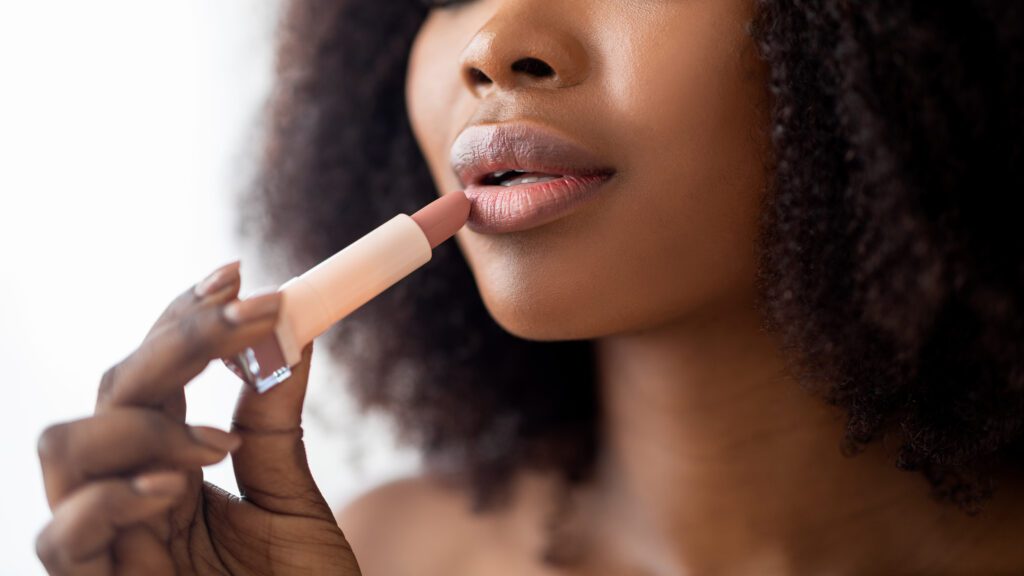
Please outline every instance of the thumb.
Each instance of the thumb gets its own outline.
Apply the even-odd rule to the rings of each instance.
[[[237,482],[242,498],[273,513],[301,515],[332,518],[332,513],[314,481],[309,469],[304,447],[301,421],[302,409],[307,386],[313,346],[312,341],[302,350],[302,359],[292,370],[291,376],[263,394],[244,384],[237,402],[232,423],[232,431],[242,436],[242,445],[231,455]]]

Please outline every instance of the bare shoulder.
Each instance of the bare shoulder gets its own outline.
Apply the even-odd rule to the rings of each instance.
[[[490,518],[472,513],[468,494],[433,477],[421,475],[391,481],[374,488],[358,497],[336,512],[338,523],[352,547],[364,576],[381,574],[395,576],[455,573],[486,531]]]

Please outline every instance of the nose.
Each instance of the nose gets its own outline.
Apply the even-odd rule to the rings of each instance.
[[[476,33],[463,50],[460,57],[462,78],[469,90],[481,98],[493,91],[530,88],[553,89],[570,87],[579,84],[590,74],[590,61],[585,47],[575,33],[563,24],[573,21],[567,16],[560,16],[544,9],[557,4],[549,1],[513,0],[502,5],[497,11]]]

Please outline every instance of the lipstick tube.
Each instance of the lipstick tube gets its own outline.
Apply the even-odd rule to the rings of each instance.
[[[429,261],[435,247],[454,235],[467,221],[471,204],[462,190],[446,194],[411,215],[399,214],[299,276],[290,279],[278,288],[283,297],[275,331],[264,340],[245,350],[224,363],[246,383],[262,393],[287,379],[291,374],[291,368],[301,361],[301,349],[336,323]]]

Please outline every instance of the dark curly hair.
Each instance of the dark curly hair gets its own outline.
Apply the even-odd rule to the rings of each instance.
[[[1024,239],[1012,195],[1022,192],[1024,5],[1014,0],[757,0],[757,11],[748,31],[770,70],[774,159],[763,211],[759,282],[766,322],[780,332],[806,386],[849,414],[843,448],[849,455],[886,434],[901,439],[897,466],[925,473],[939,497],[974,512],[993,491],[996,470],[1023,463],[1024,345]],[[363,406],[383,408],[395,417],[405,440],[421,448],[429,464],[467,482],[479,509],[497,502],[514,471],[531,468],[557,471],[570,486],[588,478],[599,441],[593,346],[589,341],[535,342],[509,335],[491,318],[455,242],[438,247],[431,262],[332,328],[325,337]],[[429,10],[418,3],[371,0],[293,0],[281,20],[275,90],[267,105],[268,132],[260,172],[242,201],[241,233],[277,250],[274,266],[286,275],[299,274],[399,212],[411,213],[438,194],[408,123],[403,88],[411,43]]]

